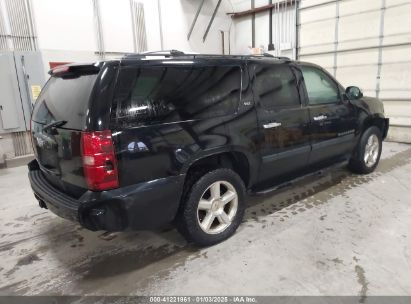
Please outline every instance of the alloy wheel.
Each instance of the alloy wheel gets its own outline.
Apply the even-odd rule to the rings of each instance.
[[[364,162],[367,167],[371,167],[374,166],[377,161],[379,153],[380,146],[378,137],[375,134],[371,134],[365,146],[364,158]]]
[[[238,196],[237,192],[232,184],[226,181],[216,181],[205,190],[200,199],[197,210],[197,217],[199,225],[202,230],[208,234],[219,234],[230,226],[237,212],[238,206]]]

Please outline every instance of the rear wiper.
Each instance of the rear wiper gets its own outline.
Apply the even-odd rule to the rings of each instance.
[[[60,127],[67,123],[67,121],[63,120],[58,120],[60,121],[55,121],[50,123],[43,127],[43,131],[45,131],[51,128],[58,127]]]

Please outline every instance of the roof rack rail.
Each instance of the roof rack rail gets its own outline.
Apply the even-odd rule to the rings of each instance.
[[[180,56],[185,57],[191,57],[195,58],[202,57],[213,57],[236,58],[250,58],[254,57],[259,58],[264,57],[275,58],[275,59],[291,61],[291,59],[287,57],[275,56],[269,53],[257,54],[234,54],[230,55],[212,54],[188,53],[178,50],[172,49],[170,50],[152,51],[140,53],[127,54],[123,57],[124,59],[129,58],[143,59],[145,57],[152,57],[154,60],[156,56],[161,57],[176,57]]]
[[[288,60],[292,60],[288,57],[284,56],[275,56],[269,53],[263,53],[262,56],[266,57],[270,57],[279,59]]]
[[[169,50],[153,51],[144,52],[135,55],[182,55],[186,54],[182,51],[177,50],[173,49]]]
[[[149,51],[146,52],[126,54],[123,58],[123,59],[128,58],[136,58],[153,57],[157,57],[155,56],[162,57],[183,56],[190,56],[201,55],[198,53],[186,53],[182,51],[173,49],[169,50]]]

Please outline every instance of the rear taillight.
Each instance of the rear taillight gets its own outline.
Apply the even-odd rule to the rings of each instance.
[[[100,191],[119,187],[117,162],[116,160],[112,138],[110,129],[104,131],[86,132],[82,132],[82,153],[84,172],[87,182],[89,190]]]

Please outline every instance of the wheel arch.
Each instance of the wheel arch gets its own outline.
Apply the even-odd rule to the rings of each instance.
[[[252,169],[256,167],[253,162],[253,158],[244,151],[223,148],[205,152],[194,158],[183,167],[182,172],[188,176],[197,171],[208,171],[219,168],[227,168],[231,169],[239,175],[248,189],[255,180],[256,176],[255,170]]]
[[[383,114],[375,113],[377,114],[373,114],[363,115],[360,119],[360,123],[359,132],[357,136],[356,143],[352,153],[352,157],[353,159],[357,159],[359,155],[359,146],[361,139],[363,135],[366,130],[373,126],[376,126],[381,132],[383,141],[386,138],[388,130],[389,120],[382,115]]]
[[[369,115],[365,117],[362,121],[361,128],[361,134],[363,134],[369,127],[374,126],[378,127],[381,132],[383,141],[386,138],[387,134],[389,121],[383,115],[379,114],[372,114],[374,115]]]

